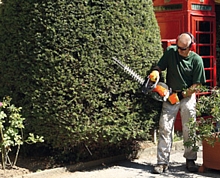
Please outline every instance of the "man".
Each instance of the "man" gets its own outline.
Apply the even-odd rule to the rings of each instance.
[[[172,89],[172,93],[167,101],[163,102],[162,110],[159,123],[159,138],[157,150],[157,164],[154,168],[154,173],[162,173],[168,170],[171,147],[172,147],[172,132],[174,125],[175,119],[178,112],[180,110],[183,128],[182,127],[183,135],[183,142],[187,141],[189,131],[187,125],[190,118],[196,119],[196,97],[195,92],[198,86],[206,82],[205,73],[202,59],[199,55],[192,51],[192,48],[194,44],[194,38],[192,34],[186,32],[179,35],[177,39],[177,45],[168,47],[164,54],[159,61],[157,65],[151,73],[150,78],[153,82],[158,78],[161,71],[167,70],[166,81],[168,87]],[[184,156],[186,159],[186,168],[191,172],[197,172],[199,168],[195,165],[195,161],[197,158],[197,153],[190,148],[185,147]]]

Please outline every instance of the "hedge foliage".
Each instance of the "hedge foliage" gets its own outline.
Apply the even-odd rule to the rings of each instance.
[[[133,140],[146,139],[153,122],[158,118],[160,103],[141,93],[139,84],[135,82],[118,67],[111,59],[114,56],[121,60],[142,76],[146,76],[154,62],[161,56],[162,50],[159,29],[154,14],[151,0],[83,0],[2,0],[0,20],[0,81],[1,85],[0,92],[0,98],[9,95],[17,106],[22,106],[23,114],[26,119],[26,127],[35,133],[44,136],[45,142],[53,148],[63,150],[67,152],[81,145],[84,150],[94,150],[105,145],[122,145]]]

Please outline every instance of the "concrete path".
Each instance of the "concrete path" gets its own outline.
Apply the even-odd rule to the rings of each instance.
[[[183,157],[183,151],[182,142],[176,144],[173,149],[171,153],[170,164],[169,172],[161,175],[152,173],[153,167],[156,163],[156,147],[148,148],[139,153],[138,158],[133,161],[122,161],[111,165],[107,165],[103,164],[103,165],[92,169],[81,171],[68,171],[68,169],[60,168],[52,170],[46,171],[41,172],[23,176],[22,178],[154,178],[169,177],[174,178],[178,177],[187,178],[203,178],[207,177],[220,178],[220,171],[216,170],[212,170],[208,169],[205,173],[190,173],[186,170],[185,165],[185,160]],[[202,147],[198,153],[198,158],[196,163],[200,166],[202,165]]]
[[[155,157],[142,158],[132,161],[133,162],[124,161],[109,167],[101,167],[97,169],[93,169],[88,171],[79,171],[72,173],[67,173],[64,177],[64,174],[62,178],[148,178],[175,177],[189,178],[216,177],[214,178],[220,177],[220,171],[211,170],[207,170],[209,171],[205,173],[190,173],[186,170],[185,165],[185,160],[186,159],[182,158],[182,154],[178,152],[174,153],[172,153],[170,163],[171,161],[169,172],[161,175],[151,173],[154,164],[156,164],[156,160]],[[197,164],[198,162],[200,166],[202,162],[201,152],[199,152],[198,157]]]

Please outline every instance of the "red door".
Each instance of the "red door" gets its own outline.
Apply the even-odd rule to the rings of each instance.
[[[191,16],[191,22],[192,32],[196,39],[196,52],[202,57],[206,74],[206,85],[211,86],[211,87],[216,86],[216,29],[215,25],[217,20],[213,17],[207,17]]]

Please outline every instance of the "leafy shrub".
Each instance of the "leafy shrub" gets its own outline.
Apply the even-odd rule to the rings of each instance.
[[[25,143],[31,144],[44,141],[42,136],[34,136],[34,134],[30,132],[28,137],[24,138],[23,131],[25,129],[24,122],[25,118],[22,117],[21,112],[22,108],[20,107],[15,107],[15,105],[11,103],[11,98],[9,97],[4,97],[3,101],[1,102],[0,103],[0,141],[1,139],[0,146],[0,151],[2,156],[2,160],[1,163],[4,170],[6,165],[10,165],[11,167],[15,166],[21,145]],[[13,150],[14,147],[17,147],[17,151],[15,153],[15,158],[13,162],[12,163],[9,156],[9,152]]]
[[[154,101],[148,96],[144,96],[140,91],[140,86],[128,76],[111,61],[111,57],[115,56],[127,64],[141,75],[146,76],[152,65],[161,56],[162,50],[159,29],[153,11],[152,1],[138,0],[125,1],[99,0],[74,1],[70,0],[3,0],[0,18],[1,23],[0,30],[0,54],[1,58],[0,62],[1,82],[0,96],[10,95],[15,103],[23,107],[23,114],[27,120],[27,128],[40,135],[44,135],[45,143],[55,149],[63,150],[63,154],[67,153],[76,147],[80,147],[86,153],[89,148],[94,150],[108,144],[119,146],[127,140],[129,144],[134,140],[147,138],[147,134],[153,123],[158,117],[159,113],[158,109],[161,104]]]
[[[216,139],[220,141],[220,137],[219,133],[215,134],[216,131],[219,131],[220,127],[219,122],[220,124],[220,107],[219,109],[220,101],[220,90],[216,87],[212,89],[206,88],[206,93],[209,93],[206,95],[199,96],[196,107],[197,111],[197,120],[191,119],[189,123],[188,124],[190,131],[189,135],[189,139],[184,144],[189,147],[193,147],[194,151],[198,151],[199,148],[197,144],[198,143],[204,140],[208,141],[208,143],[212,145],[216,140]]]

